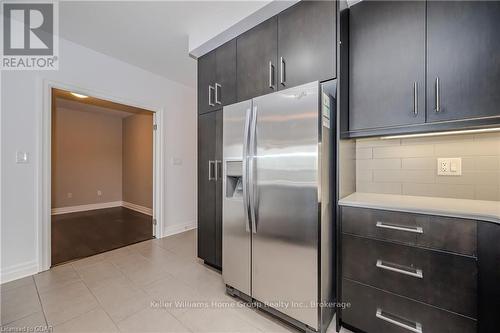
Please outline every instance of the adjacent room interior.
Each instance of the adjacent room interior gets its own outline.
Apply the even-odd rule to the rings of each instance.
[[[153,238],[153,112],[92,97],[53,88],[52,92],[51,191],[51,264],[56,265]]]

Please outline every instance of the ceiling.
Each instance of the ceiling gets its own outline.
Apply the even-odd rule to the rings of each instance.
[[[122,104],[97,98],[90,96],[84,98],[80,98],[73,95],[68,91],[53,88],[52,91],[55,102],[54,104],[56,108],[64,108],[76,111],[95,113],[124,118],[137,114],[153,114],[150,111],[132,106]]]
[[[196,84],[196,61],[188,56],[189,36],[204,36],[208,39],[218,34],[270,2],[271,1],[123,1],[117,2],[109,1],[61,1],[59,7],[59,30],[61,37],[149,71],[194,88]]]

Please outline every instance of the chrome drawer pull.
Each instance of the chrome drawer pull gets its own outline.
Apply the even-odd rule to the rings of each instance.
[[[380,228],[391,229],[396,230],[409,232],[423,234],[423,228],[421,227],[409,227],[397,225],[389,224],[383,222],[377,221],[376,223],[376,227]]]
[[[376,267],[387,270],[414,277],[419,278],[423,278],[423,272],[421,269],[417,269],[389,263],[383,261],[379,259],[376,263]]]
[[[378,308],[376,312],[376,317],[382,320],[400,327],[412,332],[419,333],[423,333],[422,326],[420,323],[416,322],[417,323],[412,323],[408,321],[408,323],[403,323],[405,322],[398,321],[396,316],[388,314],[386,316],[383,312],[382,309]]]

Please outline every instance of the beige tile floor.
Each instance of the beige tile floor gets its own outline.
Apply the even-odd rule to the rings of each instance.
[[[2,329],[6,331],[13,328],[51,327],[54,332],[297,332],[293,329],[260,311],[243,307],[241,302],[225,294],[225,288],[220,274],[204,265],[196,256],[196,231],[189,231],[174,236],[147,241],[52,268],[48,271],[1,285],[0,289]],[[228,302],[236,307],[230,308],[168,306],[176,302],[182,301],[203,306],[213,301]],[[332,324],[328,333],[335,331]]]

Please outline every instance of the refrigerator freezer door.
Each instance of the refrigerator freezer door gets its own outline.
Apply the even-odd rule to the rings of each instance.
[[[319,84],[315,82],[253,99],[257,115],[255,138],[254,176],[256,229],[252,236],[252,297],[315,329],[318,328],[318,251],[319,217],[318,187],[319,101]]]
[[[251,234],[249,226],[246,192],[245,158],[246,154],[245,150],[247,146],[248,128],[252,102],[251,100],[223,107],[223,237],[222,268],[224,283],[248,295],[251,295]],[[241,195],[238,194],[240,183],[241,185]]]

